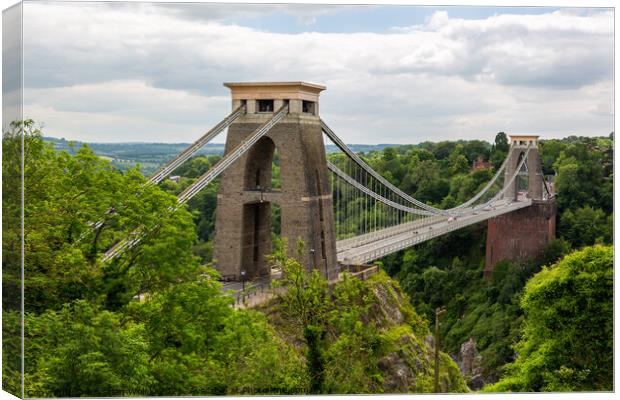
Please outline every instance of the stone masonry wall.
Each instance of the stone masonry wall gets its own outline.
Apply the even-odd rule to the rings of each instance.
[[[545,247],[555,238],[556,226],[556,207],[555,200],[541,201],[534,200],[530,207],[525,208],[493,218],[488,221],[486,249],[486,256],[484,273],[485,277],[490,277],[494,267],[499,261],[508,260],[512,261],[533,259],[538,256]]]
[[[279,193],[270,195],[270,199],[280,205],[281,215],[281,235],[288,238],[289,246],[288,250],[289,256],[296,256],[296,242],[299,237],[305,244],[302,263],[308,268],[316,268],[330,280],[337,275],[335,240],[333,229],[332,201],[326,164],[323,136],[318,117],[290,114],[274,126],[266,136],[272,140],[279,152],[281,188]],[[256,205],[256,193],[248,191],[247,182],[255,178],[257,164],[263,164],[265,169],[271,169],[271,156],[259,161],[248,157],[261,157],[250,150],[222,174],[218,193],[216,217],[215,250],[216,265],[221,274],[239,277],[240,271],[245,269],[248,278],[270,273],[263,257],[271,251],[270,221],[269,214],[272,207]],[[271,116],[251,114],[242,117],[229,127],[226,148],[226,154]],[[256,231],[258,235],[259,260],[255,262],[250,255],[254,253]]]

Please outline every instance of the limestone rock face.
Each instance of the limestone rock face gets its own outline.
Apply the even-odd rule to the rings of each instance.
[[[406,364],[404,359],[399,357],[396,353],[391,353],[391,354],[381,359],[378,364],[380,369],[386,374],[386,378],[383,384],[383,389],[387,392],[395,393],[404,392],[408,390],[410,383],[414,379],[411,368]]]
[[[478,353],[475,340],[473,338],[469,338],[466,342],[462,343],[458,356],[456,358],[457,363],[462,373],[465,377],[468,383],[468,386],[473,390],[480,390],[486,383],[482,374],[481,363],[481,357]]]
[[[385,356],[379,360],[378,365],[384,374],[383,390],[387,393],[401,393],[423,391],[428,383],[427,379],[421,377],[432,370],[429,350],[412,335],[404,335],[398,339],[399,349]]]
[[[471,389],[476,391],[480,390],[484,387],[486,383],[483,378],[481,374],[477,374],[473,376],[468,381],[468,385]]]
[[[404,323],[404,317],[399,308],[399,301],[403,300],[396,291],[391,291],[387,286],[382,285],[375,285],[373,288],[373,293],[377,302],[374,303],[374,313],[380,325],[384,326],[393,325],[398,325]]]
[[[374,299],[372,310],[372,317],[377,325],[384,329],[392,344],[391,351],[380,358],[377,364],[383,378],[382,389],[383,393],[428,393],[434,390],[433,378],[434,374],[434,339],[425,324],[425,330],[416,330],[411,328],[420,325],[419,317],[396,282],[390,279],[377,279],[371,282]],[[457,367],[447,354],[442,353],[440,359],[440,391],[444,393],[466,391],[466,385]]]
[[[460,368],[462,373],[466,375],[472,375],[473,373],[475,359],[477,355],[475,340],[472,338],[462,344],[460,348],[460,361],[458,364]]]

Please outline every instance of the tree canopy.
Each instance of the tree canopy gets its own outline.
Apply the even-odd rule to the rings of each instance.
[[[490,280],[483,279],[485,232],[481,223],[388,256],[378,262],[400,285],[380,273],[366,282],[348,277],[332,288],[316,273],[309,273],[296,261],[276,252],[272,261],[281,264],[286,272],[277,310],[246,311],[233,309],[211,265],[217,180],[184,206],[176,208],[176,195],[216,162],[220,156],[197,156],[175,172],[181,179],[148,186],[139,167],[118,169],[86,146],[58,152],[45,142],[33,120],[15,123],[3,136],[3,351],[3,386],[17,393],[19,388],[21,237],[20,190],[22,129],[24,149],[25,276],[26,395],[33,397],[59,396],[374,393],[389,389],[389,365],[417,360],[407,368],[422,372],[397,390],[431,391],[431,365],[427,363],[424,338],[429,332],[428,320],[436,307],[447,307],[440,328],[445,351],[457,355],[461,344],[473,337],[481,356],[481,368],[490,383],[506,375],[492,390],[610,390],[612,247],[595,245],[613,241],[613,137],[591,138],[574,137],[540,142],[544,173],[554,175],[559,213],[558,236],[536,261],[498,263]],[[449,141],[392,147],[361,155],[372,167],[398,187],[433,206],[451,207],[463,202],[483,187],[506,156],[507,135],[499,132],[493,145],[478,141]],[[110,263],[101,263],[102,253],[139,226],[148,234],[140,244]],[[446,353],[442,357],[442,387],[455,391],[467,390],[454,364]],[[495,163],[491,170],[473,170],[469,166],[479,155]],[[279,167],[275,161],[272,187],[278,187]],[[341,154],[329,154],[331,162],[343,163]],[[581,250],[558,261],[575,248]]]
[[[486,391],[609,391],[613,389],[613,248],[609,246],[593,246],[570,254],[553,266],[544,268],[527,283],[520,302],[525,314],[522,338],[516,346],[518,356],[514,363],[506,367],[507,373],[497,384],[490,387]]]

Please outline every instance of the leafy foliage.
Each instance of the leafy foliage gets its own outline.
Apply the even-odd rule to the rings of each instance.
[[[512,346],[520,339],[524,319],[525,329],[517,358],[495,390],[599,390],[609,387],[608,296],[607,271],[596,258],[608,259],[609,248],[599,247],[566,267],[545,269],[526,286],[530,277],[574,248],[612,241],[613,138],[574,138],[540,142],[545,173],[557,173],[560,236],[539,259],[529,263],[499,263],[490,282],[482,279],[484,228],[480,225],[461,230],[381,260],[387,272],[399,280],[405,293],[382,273],[365,282],[347,277],[332,288],[315,272],[309,275],[297,261],[276,252],[273,258],[287,270],[277,310],[266,315],[232,309],[208,263],[212,257],[212,234],[218,182],[214,182],[185,206],[170,212],[176,195],[216,162],[220,156],[196,157],[175,172],[181,179],[148,186],[139,168],[118,168],[94,154],[90,147],[64,143],[68,151],[54,151],[31,120],[15,123],[3,136],[3,320],[3,386],[19,392],[19,364],[10,356],[20,352],[19,332],[20,224],[20,170],[22,138],[24,144],[26,276],[26,394],[35,397],[63,396],[366,393],[386,391],[432,391],[432,367],[427,361],[428,317],[436,306],[447,306],[441,329],[445,348],[454,355],[469,336],[476,339],[487,375],[498,377],[506,363],[516,359]],[[429,204],[450,208],[470,197],[492,176],[493,170],[470,171],[469,164],[480,155],[499,166],[505,157],[507,138],[500,132],[493,145],[477,141],[444,142],[387,148],[362,154],[369,164],[396,185]],[[100,263],[101,253],[140,225],[149,233],[139,245],[111,263]],[[454,362],[445,354],[441,356],[442,387],[454,391],[467,390]],[[402,361],[418,373],[402,386],[391,386],[385,367]],[[588,322],[582,311],[599,310],[598,325]],[[544,293],[546,302],[534,295],[519,300],[524,288],[533,293]],[[590,341],[583,354],[576,354],[582,335]],[[275,163],[272,186],[276,188],[279,170]],[[92,229],[92,222],[104,221],[98,229]],[[558,340],[549,343],[550,331]],[[337,164],[338,154],[328,157]]]
[[[559,194],[558,199],[559,211],[587,206],[602,209],[606,212],[611,212],[613,207],[612,196],[613,177],[612,173],[613,157],[611,144],[602,144],[591,138],[584,138],[563,147],[553,165],[554,169],[557,171],[556,188]]]
[[[95,299],[103,296],[109,307],[117,308],[128,302],[138,293],[164,287],[182,279],[190,279],[199,265],[189,251],[197,239],[190,215],[183,207],[173,212],[168,210],[177,202],[173,196],[152,185],[145,185],[145,178],[135,169],[122,174],[105,161],[94,155],[90,149],[82,146],[73,156],[66,152],[56,152],[41,139],[41,134],[32,121],[24,121],[24,187],[27,194],[24,204],[25,280],[25,308],[31,312],[41,312],[46,309],[60,309],[63,304],[82,298]],[[101,265],[99,258],[101,253],[139,226],[145,226],[149,233],[140,246],[126,253],[112,263]],[[5,231],[9,239],[19,237],[19,226],[14,224]],[[95,221],[103,222],[97,229],[90,228]],[[14,247],[10,240],[5,245]]]
[[[448,311],[443,317],[441,330],[447,350],[452,354],[458,354],[461,344],[474,337],[481,359],[481,372],[487,383],[499,379],[505,364],[514,361],[516,354],[512,346],[519,340],[524,313],[518,300],[526,283],[542,266],[554,263],[572,249],[599,243],[609,244],[613,241],[612,186],[613,174],[612,139],[573,137],[567,139],[539,141],[544,173],[555,175],[559,213],[558,232],[559,239],[550,243],[546,251],[536,260],[529,262],[502,262],[496,266],[492,279],[486,281],[482,276],[485,246],[484,225],[475,226],[455,232],[387,257],[380,261],[387,272],[398,280],[418,311],[430,319],[435,308],[444,305]],[[466,146],[452,141],[399,147],[390,158],[399,157],[402,165],[396,174],[381,170],[382,164],[377,161],[382,154],[368,156],[370,164],[385,176],[390,176],[394,184],[417,196],[417,189],[410,177],[419,166],[421,155],[434,164],[434,179],[445,179],[450,188],[447,194],[436,193],[428,202],[443,207],[453,207],[471,197],[489,180],[493,172],[489,170],[458,172],[458,155],[465,153]],[[491,159],[497,168],[504,159],[509,146],[506,135],[500,132],[491,148]],[[400,182],[395,178],[400,175],[405,176]]]
[[[277,328],[302,341],[309,377],[309,393],[378,393],[395,389],[384,384],[388,374],[382,365],[398,355],[403,354],[411,369],[418,372],[417,383],[411,382],[397,391],[432,391],[432,368],[428,364],[429,352],[422,340],[429,332],[427,322],[415,312],[395,282],[391,280],[382,272],[372,276],[365,282],[345,274],[331,291],[316,269],[310,272],[306,271],[296,259],[286,259],[283,254],[276,253],[272,259],[281,263],[285,275],[280,284],[287,290],[279,293],[277,300],[269,314]],[[445,391],[461,392],[468,390],[455,364],[447,355],[443,354],[441,365],[442,386]]]
[[[19,171],[14,170],[20,151],[23,130],[25,186],[26,299],[26,337],[25,364],[27,396],[189,395],[273,393],[303,393],[307,381],[299,353],[276,335],[263,316],[255,312],[232,310],[230,298],[223,293],[215,272],[209,267],[202,267],[192,252],[198,239],[192,214],[182,207],[172,211],[176,198],[156,185],[145,185],[146,180],[136,168],[121,173],[84,146],[70,153],[55,151],[41,139],[41,134],[32,121],[25,121],[3,136],[6,154],[10,156],[3,165],[3,174],[19,182]],[[11,310],[11,303],[7,301],[3,316],[5,359],[3,387],[20,392],[19,357],[5,358],[19,353],[19,313]],[[100,254],[139,225],[149,234],[138,245],[110,263],[101,263]],[[20,225],[10,224],[2,245],[19,249]],[[18,282],[20,261],[16,256],[11,261],[15,267],[10,277]],[[103,221],[97,229],[91,227],[95,221]],[[18,204],[11,213],[19,212]],[[20,193],[13,187],[14,197]],[[2,206],[15,207],[8,202]]]
[[[28,396],[54,396],[73,397],[87,394],[91,396],[115,396],[147,393],[147,389],[154,381],[148,367],[148,345],[144,338],[143,326],[130,322],[123,324],[119,315],[109,311],[101,310],[82,299],[66,305],[59,311],[48,311],[39,316],[29,315],[26,324],[27,329],[26,338],[28,361],[26,379]]]
[[[525,313],[523,336],[516,347],[519,355],[515,362],[507,367],[507,374],[496,385],[489,387],[487,391],[585,391],[612,390],[613,386],[613,248],[609,246],[593,246],[573,253],[551,267],[545,268],[531,279],[526,286],[520,304]]]
[[[562,213],[560,223],[560,229],[564,238],[571,243],[573,247],[578,248],[599,243],[611,243],[613,236],[613,219],[612,215],[606,215],[602,209],[593,209],[589,206],[585,206],[574,210],[568,209]]]
[[[150,394],[165,395],[231,394],[238,393],[256,394],[261,393],[296,393],[302,386],[303,371],[297,355],[282,342],[277,339],[261,314],[249,311],[231,311],[232,298],[222,295],[220,285],[215,279],[216,275],[207,270],[202,278],[196,281],[181,284],[153,295],[144,303],[134,303],[128,308],[135,319],[144,323],[151,356],[151,370],[157,382],[150,388]]]

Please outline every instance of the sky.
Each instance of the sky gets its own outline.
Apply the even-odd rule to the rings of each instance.
[[[497,132],[537,134],[546,139],[574,135],[608,135],[613,129],[614,108],[613,53],[614,15],[611,9],[528,7],[452,7],[210,4],[88,3],[27,2],[24,7],[24,113],[43,125],[45,135],[91,142],[192,142],[231,111],[230,94],[223,81],[304,81],[327,86],[320,99],[321,118],[347,143],[417,143],[429,140],[479,139],[492,141]]]

